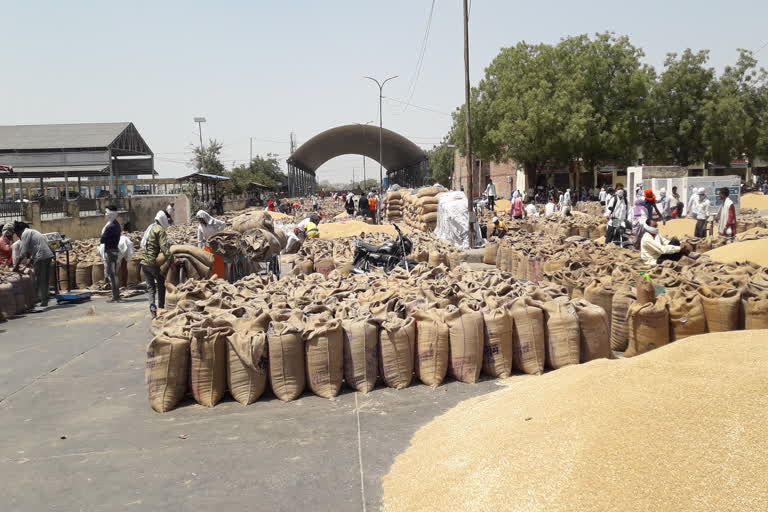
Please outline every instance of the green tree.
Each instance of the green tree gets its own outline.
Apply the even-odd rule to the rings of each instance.
[[[704,138],[706,145],[708,159],[712,162],[727,165],[734,159],[745,156],[752,162],[761,148],[765,131],[766,105],[766,87],[768,87],[768,75],[764,69],[757,67],[757,62],[750,50],[739,49],[739,57],[735,66],[727,66],[713,86],[713,94],[705,106]]]
[[[272,154],[267,154],[266,156],[256,155],[250,163],[250,165],[243,165],[235,167],[227,174],[231,179],[228,185],[232,193],[242,193],[250,183],[255,182],[277,189],[283,188],[287,183],[287,175],[282,171],[276,155]]]
[[[220,175],[224,175],[226,170],[224,165],[221,160],[221,151],[223,147],[222,143],[214,139],[210,139],[208,145],[202,149],[198,146],[191,145],[194,154],[188,165],[193,168],[197,169],[197,171],[205,174]]]
[[[560,87],[564,88],[573,104],[564,111],[566,126],[571,131],[566,133],[563,150],[571,149],[572,157],[580,159],[588,170],[592,170],[609,162],[629,163],[637,157],[642,131],[641,114],[655,75],[653,69],[639,62],[644,55],[642,50],[632,45],[628,37],[604,32],[591,37],[584,35],[563,39],[557,46],[553,63],[566,71],[557,76]]]
[[[673,53],[667,55],[664,65],[665,69],[653,86],[645,109],[643,155],[649,161],[687,166],[703,160],[706,152],[706,147],[703,136],[705,117],[704,108],[711,96],[715,70],[706,66],[709,58],[709,50],[702,50],[695,53],[688,48],[680,55]]]
[[[451,178],[454,171],[454,157],[455,149],[449,145],[447,141],[448,137],[441,145],[435,147],[428,152],[431,172],[430,183],[436,182],[446,187],[450,187],[451,183]]]

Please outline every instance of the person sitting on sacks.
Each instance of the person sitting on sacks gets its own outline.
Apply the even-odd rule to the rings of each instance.
[[[546,204],[545,209],[545,217],[549,218],[554,216],[555,215],[556,207],[556,199],[554,196],[550,196],[549,202]]]
[[[157,307],[164,308],[165,304],[165,286],[164,277],[161,273],[160,265],[156,261],[161,252],[165,255],[166,261],[171,260],[170,245],[167,238],[166,230],[169,224],[167,215],[162,210],[157,212],[153,223],[149,225],[145,231],[140,246],[145,251],[141,262],[143,278],[146,282],[150,300],[150,311],[153,318],[157,316]],[[157,306],[154,300],[157,293]]]
[[[657,219],[649,217],[644,225],[644,233],[641,240],[640,248],[642,261],[649,265],[655,265],[660,264],[667,260],[675,261],[679,261],[682,256],[688,254],[688,249],[681,247],[678,239],[676,238],[669,240],[663,237],[659,232]]]
[[[535,217],[539,216],[538,212],[533,199],[528,199],[525,208],[525,213],[526,217]]]
[[[493,217],[492,220],[493,225],[493,229],[490,236],[502,237],[506,235],[507,231],[505,224],[497,217]]]
[[[319,237],[319,224],[321,220],[320,214],[313,213],[312,214],[300,222],[298,224],[294,232],[302,242],[306,238],[315,238]]]

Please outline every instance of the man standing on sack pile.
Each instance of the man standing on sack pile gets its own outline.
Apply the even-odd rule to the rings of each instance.
[[[488,199],[488,209],[494,212],[495,208],[496,189],[495,185],[491,179],[489,179],[489,182],[485,190],[485,194],[487,195]]]
[[[729,190],[726,186],[719,190],[719,197],[723,202],[720,207],[716,216],[715,219],[718,224],[718,232],[720,236],[724,236],[731,237],[736,235],[736,213],[735,206],[729,195]]]
[[[21,262],[28,257],[34,270],[34,285],[40,297],[40,307],[45,308],[48,306],[50,273],[52,262],[54,256],[48,244],[48,240],[38,231],[31,228],[24,222],[14,221],[14,232],[20,238],[19,243],[18,258],[14,258],[14,272],[18,272]],[[32,310],[35,312],[40,310]]]
[[[110,286],[112,297],[113,298],[107,302],[116,303],[120,302],[118,273],[119,246],[122,230],[120,225],[117,221],[118,214],[116,206],[108,206],[105,212],[107,222],[101,232],[100,244],[102,244],[103,248],[102,258],[104,263],[106,273]]]
[[[628,200],[622,184],[617,184],[617,189],[607,206],[609,213],[609,220],[606,234],[605,243],[607,244],[613,241],[617,238],[621,241],[621,234],[623,230],[631,230],[632,224],[632,213],[628,205]]]
[[[706,195],[705,189],[702,187],[697,190],[697,194],[695,194],[696,200],[691,202],[690,212],[697,220],[695,228],[694,236],[700,238],[705,238],[707,235],[707,225],[709,214],[710,202]]]
[[[162,251],[167,261],[171,261],[170,247],[166,232],[169,222],[165,212],[161,210],[157,212],[153,223],[149,225],[145,231],[140,246],[145,251],[141,262],[143,276],[146,282],[150,299],[150,311],[153,318],[157,316],[157,306],[164,308],[165,304],[165,291],[164,277],[161,273],[161,269],[156,260]],[[154,300],[157,294],[157,305]]]

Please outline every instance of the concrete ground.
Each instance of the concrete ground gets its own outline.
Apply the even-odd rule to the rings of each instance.
[[[451,381],[435,390],[420,384],[398,391],[380,387],[366,395],[345,390],[335,401],[306,394],[295,402],[283,403],[269,393],[253,405],[243,406],[229,399],[213,408],[204,408],[189,401],[170,413],[158,414],[149,409],[144,386],[144,352],[148,337],[148,306],[144,295],[119,305],[108,304],[101,297],[82,305],[62,306],[0,324],[0,497],[0,510],[15,511],[218,510],[282,510],[341,511],[379,510],[382,496],[381,482],[397,454],[406,448],[413,433],[426,422],[462,400],[497,389],[497,381],[487,380],[472,386]]]

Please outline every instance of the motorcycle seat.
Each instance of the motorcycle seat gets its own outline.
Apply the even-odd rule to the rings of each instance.
[[[361,241],[362,242],[358,242],[358,246],[363,249],[367,251],[367,252],[374,253],[379,251],[379,246]]]

